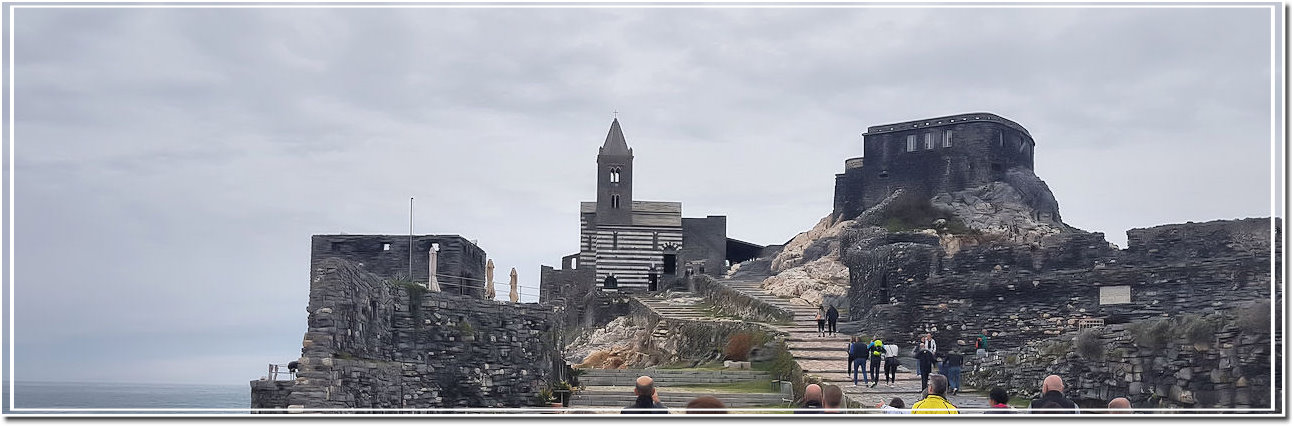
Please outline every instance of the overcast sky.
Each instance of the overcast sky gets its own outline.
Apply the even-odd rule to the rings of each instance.
[[[410,196],[416,198],[415,233],[458,234],[477,241],[502,272],[516,266],[524,286],[538,286],[538,269],[578,250],[578,202],[594,200],[596,155],[616,110],[634,153],[637,200],[682,201],[685,216],[727,215],[729,236],[761,244],[780,244],[831,212],[834,179],[847,158],[861,156],[861,133],[870,125],[966,112],[989,111],[1020,123],[1036,138],[1036,172],[1055,192],[1064,221],[1125,246],[1127,229],[1177,222],[1271,216],[1273,181],[1273,61],[1272,8],[588,8],[338,8],[20,8],[13,15],[15,122],[13,168],[16,380],[238,384],[265,375],[265,364],[299,358],[306,319],[311,234],[408,232]]]

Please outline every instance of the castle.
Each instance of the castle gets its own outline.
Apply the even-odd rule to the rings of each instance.
[[[901,187],[909,196],[927,200],[937,193],[949,193],[1002,180],[1018,187],[1031,187],[1035,143],[1028,131],[1019,124],[991,113],[980,112],[872,126],[864,134],[864,156],[846,160],[844,173],[836,175],[833,217],[846,219],[853,218]],[[1030,203],[1043,217],[1034,218],[1059,221],[1058,205],[1048,192]],[[1011,173],[1015,167],[1030,173]]]

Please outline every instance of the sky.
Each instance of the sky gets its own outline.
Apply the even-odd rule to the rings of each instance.
[[[457,234],[476,241],[502,271],[518,268],[524,301],[536,299],[539,270],[578,250],[578,205],[594,199],[596,154],[616,113],[635,156],[635,199],[683,202],[684,216],[727,215],[729,237],[761,244],[781,244],[831,212],[835,174],[861,152],[861,133],[871,125],[968,112],[992,112],[1022,124],[1036,140],[1035,172],[1055,193],[1065,222],[1126,246],[1126,229],[1172,223],[1273,216],[1273,196],[1284,196],[1274,175],[1273,96],[1281,76],[1271,8],[1014,7],[680,8],[604,7],[544,8],[18,8],[5,17],[13,114],[5,152],[6,212],[11,215],[13,366],[5,378],[17,380],[237,384],[265,376],[266,365],[299,358],[307,316],[310,235],[346,233],[407,234],[413,197],[415,234]]]

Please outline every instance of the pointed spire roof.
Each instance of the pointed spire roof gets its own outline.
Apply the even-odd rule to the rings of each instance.
[[[614,118],[607,136],[606,140],[600,150],[600,154],[607,155],[630,155],[631,153],[626,142],[622,131],[617,119]]]

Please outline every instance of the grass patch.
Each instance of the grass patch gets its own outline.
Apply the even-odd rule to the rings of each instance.
[[[772,388],[770,380],[754,380],[750,381],[729,383],[693,384],[674,386],[668,386],[672,389],[684,389],[696,391],[702,391],[718,393],[776,393]]]
[[[1007,404],[1012,407],[1016,408],[1027,409],[1033,400],[1027,398],[1011,397]]]

